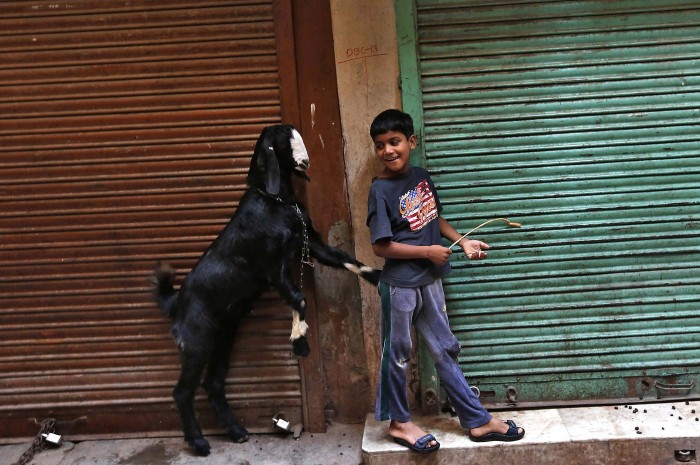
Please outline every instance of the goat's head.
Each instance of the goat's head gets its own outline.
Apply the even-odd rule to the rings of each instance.
[[[292,173],[309,181],[306,171],[310,165],[309,157],[302,138],[298,131],[292,125],[276,125],[264,128],[256,144],[248,175],[248,184],[259,188],[273,195],[279,194],[282,180],[287,180]]]

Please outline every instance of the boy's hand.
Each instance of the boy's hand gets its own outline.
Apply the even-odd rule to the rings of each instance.
[[[491,247],[487,244],[478,240],[469,240],[465,238],[459,244],[462,248],[465,254],[470,260],[474,260],[487,258],[488,254],[484,251]]]
[[[439,265],[444,265],[448,260],[452,252],[449,248],[438,245],[432,245],[427,247],[426,257],[432,262]]]

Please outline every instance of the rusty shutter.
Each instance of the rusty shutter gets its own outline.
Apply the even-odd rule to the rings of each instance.
[[[180,279],[232,215],[245,187],[245,176],[255,140],[263,126],[281,121],[273,1],[106,1],[78,0],[68,3],[16,1],[0,3],[0,303],[0,437],[7,441],[36,434],[38,422],[49,415],[59,420],[59,430],[70,437],[146,435],[180,431],[170,394],[179,374],[178,356],[169,335],[170,324],[150,301],[148,278],[158,259],[168,261],[180,271]],[[229,402],[252,431],[269,429],[272,415],[281,411],[293,422],[302,421],[302,391],[299,361],[290,355],[288,312],[274,296],[269,296],[242,325],[228,381]],[[208,428],[215,425],[201,391],[198,410]]]
[[[401,23],[407,30],[417,28],[413,60],[416,94],[403,94],[421,120],[424,163],[433,173],[445,207],[444,214],[456,228],[465,232],[490,218],[505,216],[524,224],[519,230],[492,225],[475,235],[494,246],[487,261],[469,263],[460,253],[445,284],[452,327],[463,346],[461,365],[471,382],[481,388],[484,402],[534,404],[652,400],[672,394],[697,397],[700,371],[700,222],[700,154],[698,142],[698,109],[700,105],[700,3],[683,1],[533,1],[417,0]]]

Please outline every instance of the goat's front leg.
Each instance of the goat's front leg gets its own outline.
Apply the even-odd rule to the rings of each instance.
[[[309,224],[307,227],[311,256],[318,260],[322,264],[336,268],[345,268],[373,284],[378,284],[381,271],[366,265],[355,259],[339,248],[329,246],[322,241],[320,236],[316,230]]]
[[[302,292],[294,284],[289,275],[289,271],[287,265],[283,264],[276,275],[271,277],[272,286],[277,290],[280,295],[292,308],[292,329],[290,339],[292,341],[293,353],[300,356],[306,357],[310,352],[307,340],[305,336],[308,328],[305,318],[306,301]]]

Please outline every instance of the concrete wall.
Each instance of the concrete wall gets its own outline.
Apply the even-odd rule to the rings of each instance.
[[[393,0],[331,0],[331,9],[337,80],[344,145],[347,182],[351,212],[351,219],[357,258],[366,263],[381,267],[382,261],[374,257],[369,238],[369,232],[365,224],[367,208],[367,194],[372,179],[378,172],[380,167],[373,152],[371,140],[368,133],[369,124],[378,113],[388,108],[400,108],[399,73],[396,22]],[[376,288],[362,281],[361,291],[365,348],[370,376],[370,390],[369,409],[373,405],[379,359],[379,300]]]

